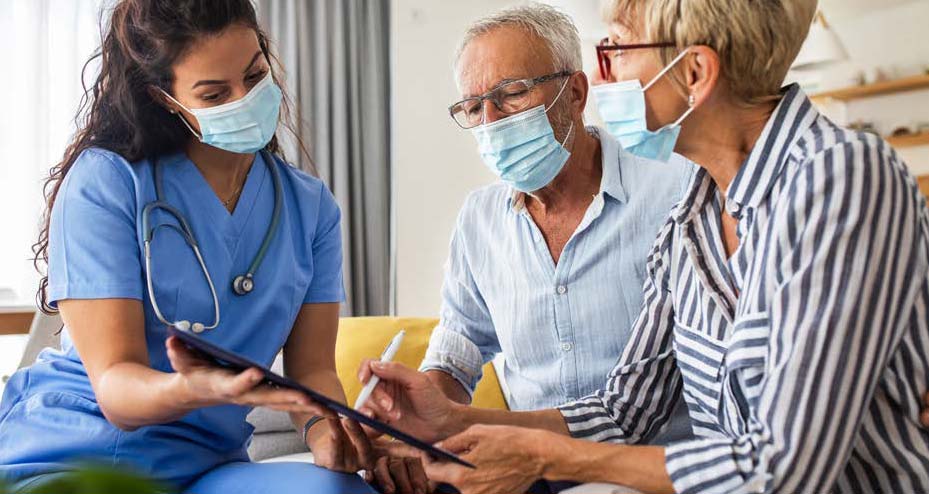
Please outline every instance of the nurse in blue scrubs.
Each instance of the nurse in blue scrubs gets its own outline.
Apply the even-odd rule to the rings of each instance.
[[[35,364],[11,377],[0,404],[0,477],[20,488],[41,484],[87,460],[147,475],[188,493],[356,493],[375,492],[354,472],[372,465],[372,449],[357,424],[341,421],[300,393],[264,387],[257,368],[238,373],[212,367],[166,335],[167,325],[175,325],[266,365],[283,349],[286,374],[313,388],[344,401],[344,393],[335,371],[334,352],[340,303],[344,299],[341,272],[340,212],[323,182],[285,163],[275,136],[283,97],[271,65],[273,58],[249,0],[122,0],[113,9],[98,57],[100,73],[88,96],[80,126],[62,162],[52,170],[48,215],[38,245],[38,254],[49,266],[40,296],[47,309],[59,310],[65,323],[61,351],[45,350]],[[297,430],[304,431],[317,463],[250,464],[246,451],[253,430],[244,418],[254,405],[289,411]]]

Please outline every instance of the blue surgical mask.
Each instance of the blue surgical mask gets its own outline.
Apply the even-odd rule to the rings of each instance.
[[[668,161],[673,151],[680,133],[680,124],[695,109],[691,101],[689,109],[677,120],[655,131],[651,131],[647,128],[646,117],[646,102],[644,93],[666,74],[689,51],[685,49],[643,88],[639,80],[630,80],[596,86],[592,88],[600,114],[606,125],[607,129],[620,143],[625,149],[638,156],[664,162]]]
[[[264,148],[272,138],[277,128],[282,97],[282,93],[269,72],[265,78],[257,84],[241,99],[213,107],[198,109],[190,109],[183,106],[167,93],[162,91],[168,98],[191,114],[196,118],[200,128],[199,134],[180,114],[180,119],[201,142],[233,153],[254,153]]]
[[[547,186],[560,172],[571,155],[564,145],[573,130],[573,121],[563,142],[557,141],[547,115],[548,110],[555,104],[566,86],[567,80],[555,100],[548,108],[541,105],[512,116],[473,128],[472,133],[477,140],[479,153],[487,167],[502,180],[517,190],[526,193],[533,192]]]

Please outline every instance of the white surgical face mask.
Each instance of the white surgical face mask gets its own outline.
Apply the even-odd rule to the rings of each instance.
[[[552,104],[547,107],[540,105],[525,111],[488,124],[481,125],[472,129],[472,133],[477,141],[480,154],[487,167],[502,180],[517,190],[527,193],[536,191],[548,185],[560,172],[571,155],[564,145],[573,130],[573,121],[562,143],[557,140],[547,114],[560,98],[570,79],[567,79]]]
[[[650,159],[666,162],[670,157],[680,133],[680,124],[695,109],[691,100],[689,108],[678,120],[655,131],[648,130],[646,120],[646,102],[644,93],[658,81],[689,52],[686,48],[660,72],[643,88],[639,80],[629,80],[595,86],[591,89],[596,98],[597,106],[610,134],[617,138],[622,146],[632,153]]]
[[[264,148],[274,135],[277,127],[282,97],[282,92],[274,81],[270,72],[241,99],[213,107],[198,109],[189,109],[165,92],[163,94],[196,118],[201,132],[196,132],[181,115],[178,115],[181,120],[200,141],[206,144],[235,153],[253,153]]]

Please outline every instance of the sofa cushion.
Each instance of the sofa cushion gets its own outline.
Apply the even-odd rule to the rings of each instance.
[[[418,367],[426,352],[431,334],[438,323],[437,318],[359,317],[355,318],[343,318],[340,322],[336,348],[337,371],[346,393],[349,404],[353,404],[362,387],[356,376],[361,362],[366,358],[378,358],[392,338],[402,329],[406,331],[404,340],[394,360],[414,369]],[[506,409],[507,405],[493,365],[489,363],[483,367],[483,377],[475,391],[472,404],[477,407],[484,408]]]

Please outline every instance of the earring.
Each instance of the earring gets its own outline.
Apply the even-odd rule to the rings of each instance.
[[[690,94],[688,98],[688,104],[691,108],[692,107],[695,105],[695,96],[694,94]]]

